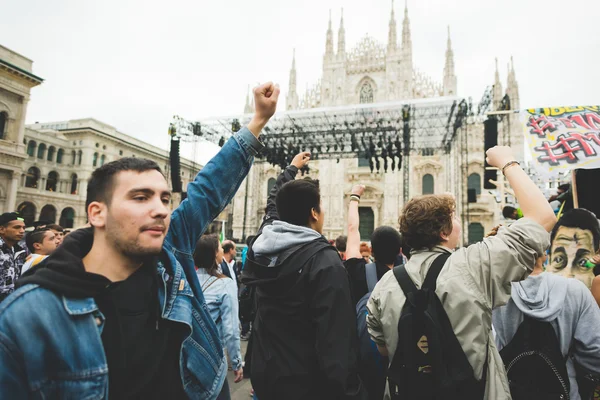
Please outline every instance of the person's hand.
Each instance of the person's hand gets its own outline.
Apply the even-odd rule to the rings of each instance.
[[[365,188],[365,186],[360,184],[358,184],[353,186],[351,193],[352,194],[358,195],[359,197],[363,195]]]
[[[303,168],[307,165],[310,160],[311,153],[309,152],[301,152],[294,157],[291,163],[291,165],[295,166],[299,170]]]
[[[495,167],[499,169],[503,168],[508,162],[516,160],[515,159],[511,148],[507,146],[495,146],[487,150],[486,154],[486,158],[487,162],[490,166]]]
[[[240,368],[239,370],[233,371],[235,376],[234,382],[237,383],[239,383],[243,378],[243,368]]]
[[[494,227],[485,237],[495,236],[497,233],[499,229],[502,225],[501,224],[499,225]]]
[[[255,112],[254,116],[248,125],[248,129],[257,137],[266,124],[275,112],[280,92],[279,85],[274,85],[271,81],[254,88]]]
[[[591,263],[592,262],[597,265],[599,265],[600,263],[600,254],[598,254],[594,255],[591,259]]]

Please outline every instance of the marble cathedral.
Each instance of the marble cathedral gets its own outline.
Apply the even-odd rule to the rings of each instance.
[[[292,61],[285,107],[286,111],[317,109],[371,103],[381,103],[423,99],[444,99],[450,102],[458,98],[453,49],[449,30],[441,83],[419,71],[414,65],[409,14],[405,6],[400,39],[398,41],[396,17],[392,6],[386,45],[367,35],[353,48],[347,51],[343,15],[339,25],[336,49],[330,15],[326,36],[322,78],[304,93],[299,93],[297,87],[295,53]],[[353,185],[359,183],[366,185],[366,191],[360,203],[361,239],[368,241],[374,227],[385,225],[396,226],[403,203],[403,175],[401,171],[370,171],[369,164],[357,159],[311,161],[309,175],[296,177],[319,179],[323,206],[325,213],[324,235],[331,240],[347,231],[346,220],[348,196]],[[468,135],[467,157],[458,174],[448,169],[452,155],[440,151],[426,155],[411,151],[409,171],[410,175],[409,188],[410,197],[421,194],[453,192],[454,175],[461,175],[465,186],[474,190],[478,200],[458,207],[463,221],[464,243],[480,240],[484,232],[490,230],[499,217],[495,199],[483,189],[484,153],[483,124],[473,124],[464,134]],[[265,162],[257,162],[234,198],[231,226],[233,239],[243,240],[257,231],[263,217],[268,193],[281,169]],[[491,102],[494,109],[498,109],[505,93],[509,95],[512,109],[519,109],[518,86],[513,65],[509,65],[506,92],[503,91],[496,61],[496,71]],[[514,147],[522,146],[519,130],[513,123],[509,133]],[[247,99],[245,113],[253,112],[253,104]]]

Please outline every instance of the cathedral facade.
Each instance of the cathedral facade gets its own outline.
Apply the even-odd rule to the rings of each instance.
[[[403,171],[373,171],[363,159],[321,160],[311,161],[309,174],[296,179],[307,177],[320,180],[322,201],[325,214],[324,234],[329,240],[347,232],[347,206],[349,193],[354,184],[366,184],[366,191],[360,202],[361,239],[368,241],[374,228],[383,225],[397,226],[399,214],[406,199],[417,195],[450,192],[457,196],[458,211],[463,219],[463,244],[481,240],[483,233],[490,230],[499,218],[497,201],[483,189],[484,165],[484,152],[483,125],[472,117],[465,129],[460,129],[455,141],[463,144],[448,153],[440,148],[431,152],[410,151],[408,169],[409,180],[403,178]],[[398,41],[396,17],[392,7],[387,44],[382,44],[368,35],[347,52],[343,16],[340,22],[335,47],[331,18],[326,33],[322,78],[304,93],[298,93],[295,54],[292,61],[285,107],[286,111],[325,112],[333,107],[338,107],[399,102],[411,103],[429,99],[450,105],[455,100],[459,101],[452,46],[448,29],[447,48],[440,82],[425,75],[414,66],[409,15],[405,6],[400,39]],[[263,217],[268,193],[281,170],[276,166],[258,160],[235,197],[230,220],[233,238],[243,240],[257,231]],[[504,93],[497,69],[491,100],[493,109],[500,109],[505,93],[509,95],[512,109],[519,109],[519,96],[514,67],[509,65],[507,87]],[[512,123],[504,123],[507,134],[499,133],[499,144],[506,143],[507,139],[516,148],[522,147],[521,134],[514,118]],[[252,113],[253,105],[247,100],[244,113]],[[522,160],[522,150],[517,156]]]

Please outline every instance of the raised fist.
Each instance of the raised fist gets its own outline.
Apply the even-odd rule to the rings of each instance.
[[[507,146],[495,146],[495,147],[488,149],[486,153],[486,159],[489,165],[495,167],[499,169],[503,168],[508,162],[516,160],[515,159],[511,148]]]
[[[311,153],[309,152],[301,152],[294,157],[291,163],[294,166],[299,170],[303,168],[307,165],[310,160]]]
[[[280,92],[279,85],[274,85],[271,81],[254,88],[255,112],[255,116],[267,122],[275,112]]]

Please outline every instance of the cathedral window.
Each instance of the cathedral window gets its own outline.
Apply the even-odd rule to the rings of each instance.
[[[373,89],[370,83],[369,82],[365,82],[362,86],[360,90],[360,97],[359,102],[362,104],[373,103],[374,99]]]
[[[4,139],[5,135],[6,128],[8,120],[8,114],[5,112],[0,112],[0,139]]]
[[[430,174],[425,174],[422,178],[422,194],[425,195],[430,194],[434,194],[434,177]]]
[[[468,226],[468,239],[469,243],[467,244],[471,244],[479,242],[483,240],[484,236],[484,227],[479,223],[470,223]]]
[[[473,173],[468,176],[468,189],[474,189],[476,194],[479,195],[481,194],[481,177],[478,173]]]

